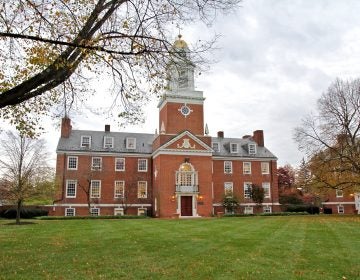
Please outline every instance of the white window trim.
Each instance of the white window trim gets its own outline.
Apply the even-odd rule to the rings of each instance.
[[[249,154],[254,155],[256,154],[257,150],[256,144],[250,143],[248,145],[248,150]],[[253,151],[252,149],[251,147],[253,147]]]
[[[137,188],[137,198],[144,199],[148,197],[148,194],[147,181],[138,181]],[[145,195],[143,196],[139,196],[139,190],[140,182],[145,182]]]
[[[67,169],[70,170],[77,170],[78,168],[78,157],[76,156],[68,156],[67,159]],[[69,166],[70,160],[71,158],[75,158],[76,160],[76,168],[70,168]]]
[[[236,143],[230,143],[230,153],[238,153],[239,149],[239,145]],[[236,147],[236,151],[233,151],[232,147],[235,146]]]
[[[233,172],[233,170],[232,161],[224,161],[224,173],[227,174],[232,174]],[[228,173],[226,170],[226,163],[229,163],[230,165],[230,170]]]
[[[138,159],[138,172],[147,172],[148,170],[148,160],[146,159]],[[140,170],[140,163],[141,161],[145,161],[146,163],[145,167],[147,167],[143,170]]]
[[[244,199],[251,199],[251,195],[250,194],[248,198],[246,195],[247,195],[246,192],[247,187],[249,184],[251,189],[252,182],[244,182],[244,188],[243,186],[244,192]]]
[[[253,214],[254,207],[252,206],[245,206],[244,210],[244,214]]]
[[[252,166],[251,162],[243,162],[243,174],[248,174],[246,175],[251,174],[252,170]],[[245,165],[248,164],[249,164],[249,172],[245,172],[246,170],[245,169]]]
[[[126,140],[126,149],[135,150],[136,148],[136,138],[132,137],[127,137]],[[133,147],[129,147],[131,146],[129,145],[132,140],[134,144]]]
[[[125,158],[115,158],[115,171],[125,171],[126,162]],[[117,163],[116,165],[117,160],[123,160],[124,165],[123,163],[123,169],[117,169]]]
[[[76,198],[77,190],[77,180],[73,180],[69,179],[70,180],[66,180],[66,198]],[[68,185],[70,182],[74,182],[75,184],[75,195],[73,196],[69,196],[68,193]]]
[[[268,162],[261,162],[261,172],[263,175],[266,174],[270,174],[270,163]],[[265,166],[266,166],[266,168],[262,168]],[[264,169],[266,169],[265,171],[264,173]]]
[[[220,152],[220,146],[219,142],[213,142],[212,144],[212,148],[214,151],[215,152]],[[217,145],[217,149],[214,148],[214,145]]]
[[[114,137],[108,136],[104,136],[103,144],[104,148],[113,148],[114,146]],[[107,140],[110,139],[111,141],[111,143],[107,143],[106,139]]]
[[[102,157],[92,157],[91,168],[93,170],[101,171],[102,169]],[[100,166],[98,167],[94,167],[94,159],[100,159]]]
[[[231,186],[231,193],[232,195],[231,196],[233,196],[233,191],[234,193],[233,186],[233,182],[224,182],[224,195],[228,197],[231,197],[229,196],[227,196],[226,188],[227,184],[229,186]]]
[[[336,197],[339,198],[343,198],[344,197],[343,192],[343,190],[337,189],[336,190]],[[339,193],[337,192],[341,192],[341,196]]]
[[[114,216],[123,216],[124,214],[124,208],[120,207],[116,208],[114,208]],[[121,214],[119,215],[116,214],[117,210],[121,212]]]
[[[123,180],[116,180],[114,183],[114,198],[124,198],[125,192],[125,181]],[[121,195],[119,197],[116,193],[116,183],[118,182],[122,182],[122,184],[123,190]]]
[[[144,216],[148,215],[147,214],[147,208],[146,208],[141,207],[137,209],[137,212],[138,216],[141,216],[143,211],[145,214]]]
[[[90,148],[91,146],[91,139],[92,141],[91,136],[87,135],[82,135],[81,138],[81,147],[85,147]],[[84,144],[83,139],[85,138],[89,138],[89,142],[88,146],[87,144]]]
[[[65,214],[64,212],[65,216],[69,217],[67,216],[76,216],[76,209],[74,208],[68,207],[70,208],[65,208]],[[70,209],[73,210],[74,214],[75,215],[67,215],[67,211]]]
[[[264,198],[271,198],[271,187],[270,182],[264,182],[262,183],[262,187],[264,190]],[[268,187],[269,193],[268,191],[268,196],[265,195],[265,189],[264,185],[267,185]]]
[[[91,180],[90,191],[90,198],[101,198],[101,180]],[[93,182],[99,182],[99,196],[94,197],[93,192]]]
[[[345,207],[343,205],[339,205],[337,206],[338,214],[345,214]],[[342,211],[340,211],[340,208],[342,208]]]
[[[100,208],[94,207],[90,209],[91,215],[92,216],[100,216]],[[93,212],[92,214],[93,210],[97,209],[98,213],[98,215],[93,215]]]
[[[264,205],[266,206],[263,206],[263,213],[272,213],[272,207],[268,205]],[[266,209],[269,209],[269,211],[266,211]]]

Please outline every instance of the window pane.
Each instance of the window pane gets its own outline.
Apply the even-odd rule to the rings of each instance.
[[[138,162],[138,171],[147,171],[147,159],[139,159]]]
[[[139,181],[138,184],[138,198],[147,198],[147,182],[145,181]]]
[[[230,161],[225,161],[224,164],[224,173],[232,173],[232,162]]]
[[[66,197],[76,197],[76,189],[77,181],[75,180],[67,180],[66,183]]]
[[[233,194],[233,183],[231,182],[225,182],[224,185],[225,196],[232,196]]]
[[[115,161],[115,170],[118,171],[124,171],[125,169],[125,159],[123,158],[116,158]]]
[[[124,183],[126,182],[122,181],[115,181],[115,187],[114,194],[115,198],[123,198],[124,196]]]
[[[244,162],[243,165],[243,173],[246,174],[251,174],[251,163],[249,162]]]
[[[77,169],[77,159],[79,158],[70,156],[68,158],[68,169]]]
[[[100,194],[101,190],[100,192],[101,186],[100,181],[94,180],[92,181],[91,182],[91,188],[90,195],[91,193],[91,198],[100,198]]]
[[[251,197],[251,192],[252,186],[251,188],[252,183],[248,182],[245,182],[244,185],[244,198],[250,199]]]
[[[92,169],[95,170],[101,170],[102,162],[102,158],[98,157],[93,157],[92,160]]]

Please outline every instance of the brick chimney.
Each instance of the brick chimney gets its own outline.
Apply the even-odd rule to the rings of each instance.
[[[257,130],[253,132],[253,139],[257,144],[258,146],[263,147],[264,145],[264,137],[263,130]]]
[[[110,125],[106,124],[105,127],[105,132],[110,132]]]
[[[220,138],[224,138],[224,132],[222,131],[218,131],[217,133],[217,137]]]
[[[69,136],[71,132],[72,128],[71,123],[71,119],[67,117],[63,117],[65,118],[62,118],[61,127],[61,137],[64,138],[69,138]]]

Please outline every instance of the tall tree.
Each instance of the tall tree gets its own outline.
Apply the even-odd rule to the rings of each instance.
[[[50,179],[46,175],[52,176],[51,170],[47,165],[47,155],[44,140],[39,140],[31,139],[8,132],[6,139],[1,140],[0,155],[0,173],[2,176],[0,187],[0,196],[9,201],[12,201],[16,203],[17,211],[16,223],[20,225],[20,214],[24,201],[39,194],[39,192],[43,191],[41,184],[42,181]]]
[[[308,167],[311,173],[311,183],[319,187],[330,188],[360,190],[360,143],[359,139],[360,127],[360,79],[345,81],[337,79],[321,97],[318,101],[318,113],[315,115],[310,115],[303,121],[302,126],[295,129],[295,139],[298,143],[300,149],[306,152],[309,159]]]
[[[293,167],[291,165],[287,164],[286,165],[277,169],[278,180],[278,184],[280,191],[289,190],[293,188],[294,187],[295,179],[295,171]]]
[[[33,132],[37,126],[39,117],[48,113],[49,109],[57,105],[67,112],[70,108],[91,97],[88,78],[102,80],[105,75],[111,77],[112,93],[105,97],[113,102],[108,106],[120,110],[119,116],[131,122],[141,121],[141,105],[153,94],[158,94],[160,90],[166,86],[166,67],[171,58],[175,56],[181,58],[179,49],[173,48],[171,36],[177,28],[198,20],[210,23],[220,11],[230,11],[242,0],[197,0],[189,1],[167,0],[94,0],[89,1],[67,0],[21,0],[17,1],[2,1],[0,9],[0,95],[0,116],[16,124],[19,130]],[[200,53],[210,49],[214,40],[198,42],[192,49],[192,61],[197,62],[204,61]]]

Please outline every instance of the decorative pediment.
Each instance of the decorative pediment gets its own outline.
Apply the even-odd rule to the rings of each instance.
[[[180,134],[172,139],[161,147],[159,148],[162,150],[173,150],[185,151],[208,152],[212,152],[212,149],[206,144],[194,135],[187,131],[185,131]]]

